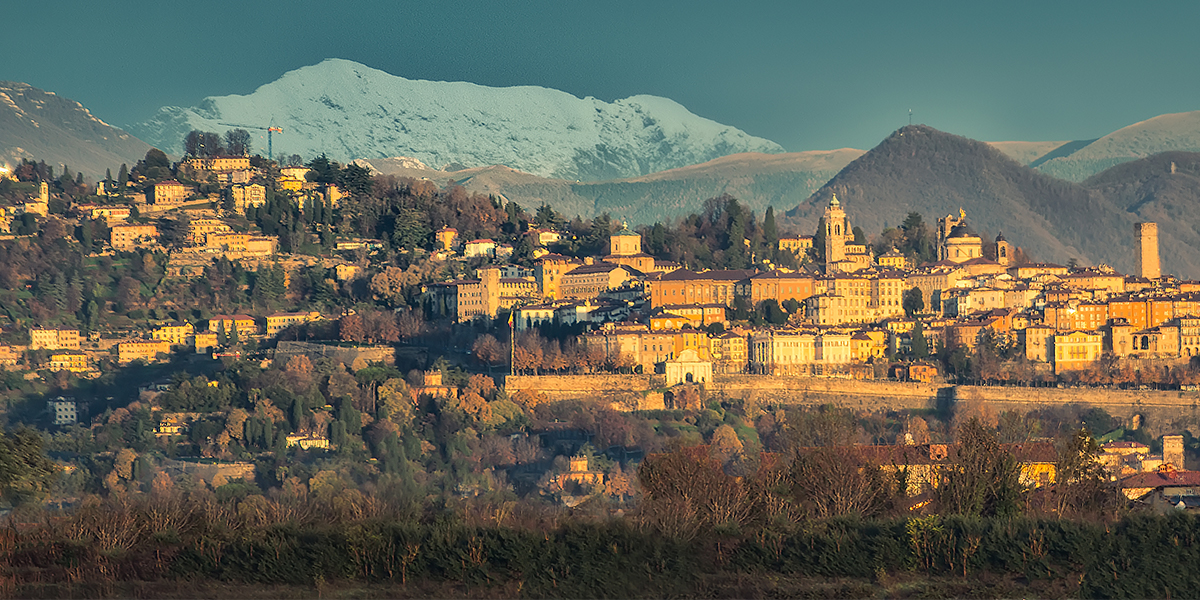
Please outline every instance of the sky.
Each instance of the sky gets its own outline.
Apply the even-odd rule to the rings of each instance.
[[[246,94],[289,71],[330,58],[345,58],[406,78],[469,82],[492,86],[537,85],[610,101],[639,93],[669,97],[697,114],[777,142],[790,151],[872,147],[911,119],[951,133],[985,141],[1060,141],[1095,138],[1158,114],[1200,110],[1200,2],[956,2],[646,1],[439,1],[373,0],[267,2],[215,0],[205,2],[46,0],[7,4],[0,13],[0,80],[21,81],[80,102],[104,121],[119,127],[146,120],[164,105],[193,106],[207,96]]]

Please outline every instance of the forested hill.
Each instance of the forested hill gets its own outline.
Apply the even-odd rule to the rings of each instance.
[[[833,193],[838,195],[853,222],[867,231],[879,231],[886,225],[896,225],[912,210],[935,218],[964,209],[973,227],[993,235],[1002,230],[1008,239],[1040,259],[1061,262],[1077,257],[1084,264],[1106,263],[1126,272],[1136,272],[1132,223],[1174,213],[1137,212],[1130,188],[1138,173],[1155,170],[1154,164],[1138,167],[1142,161],[1116,167],[1082,184],[1059,180],[1022,165],[987,144],[919,125],[902,128],[852,163],[808,199],[785,215],[784,223],[808,232],[813,229]],[[1183,276],[1200,277],[1200,249],[1168,228],[1160,237],[1165,269]],[[1198,236],[1187,224],[1186,212],[1173,218],[1183,218],[1179,233]],[[1177,164],[1176,182],[1162,188],[1182,186],[1186,175]],[[1171,198],[1183,198],[1181,191]]]
[[[774,154],[739,153],[699,164],[660,172],[641,177],[595,182],[580,182],[544,178],[501,166],[445,171],[416,167],[410,159],[360,159],[355,162],[381,173],[430,180],[442,185],[452,180],[472,192],[500,195],[531,209],[546,203],[564,215],[589,217],[607,213],[616,219],[634,224],[668,222],[704,210],[705,200],[727,194],[736,198],[761,217],[771,205],[778,211],[795,206],[809,196],[855,158],[862,154],[861,150],[845,148],[837,150]]]
[[[1157,223],[1161,240],[1160,249],[1166,271],[1194,277],[1200,274],[1200,259],[1195,256],[1200,248],[1200,152],[1165,152],[1153,156],[1115,166],[1084,181],[1083,185],[1107,198],[1120,209],[1129,212],[1137,221],[1152,221]]]

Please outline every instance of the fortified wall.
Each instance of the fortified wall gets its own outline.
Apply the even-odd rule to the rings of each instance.
[[[1200,421],[1200,391],[1176,391],[988,386],[957,386],[911,382],[867,381],[833,378],[741,375],[714,375],[713,380],[704,386],[707,396],[755,402],[760,405],[814,405],[829,404],[855,410],[946,410],[961,402],[982,402],[997,412],[1008,410],[1026,411],[1071,405],[1102,408],[1114,417],[1129,419],[1136,415],[1160,422]],[[551,400],[594,399],[613,403],[614,407],[636,410],[659,408],[666,381],[661,376],[639,375],[589,375],[585,376],[509,376],[504,383],[509,392],[525,390],[542,393]],[[638,405],[627,400],[634,396],[648,399]],[[650,405],[655,397],[659,405]]]
[[[505,390],[510,394],[523,390],[542,394],[552,401],[591,399],[611,403],[616,408],[627,410],[655,410],[664,408],[662,388],[665,388],[665,377],[656,375],[618,375],[603,374],[599,375],[553,376],[505,376],[504,381]]]

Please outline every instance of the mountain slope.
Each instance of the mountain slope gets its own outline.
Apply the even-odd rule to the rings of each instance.
[[[1200,111],[1162,115],[1122,128],[1089,143],[1069,154],[1048,160],[1037,166],[1042,172],[1073,181],[1081,181],[1112,166],[1167,151],[1200,151]]]
[[[1200,262],[1194,255],[1200,246],[1200,175],[1200,152],[1166,152],[1113,167],[1086,180],[1083,185],[1103,195],[1119,208],[1128,212],[1138,221],[1152,221],[1158,224],[1160,251],[1165,271],[1196,278],[1200,272]]]
[[[125,132],[112,127],[95,117],[79,103],[22,83],[12,82],[0,82],[0,163],[14,164],[25,158],[42,161],[55,166],[64,164],[94,180],[102,178],[108,169],[116,170],[122,162],[131,165],[143,157],[150,146]]]
[[[589,217],[605,212],[631,223],[654,223],[701,211],[705,200],[727,193],[737,197],[761,215],[769,204],[779,209],[791,208],[810,195],[863,151],[854,149],[777,154],[743,153],[722,157],[707,162],[639,177],[599,182],[578,182],[545,178],[498,166],[449,171],[415,168],[411,158],[361,159],[355,162],[383,173],[406,177],[426,178],[443,185],[452,179],[471,191],[501,195],[526,207],[537,207],[546,202],[564,215]]]
[[[947,134],[926,126],[910,126],[899,130],[849,165],[805,202],[787,213],[787,220],[807,232],[814,228],[832,194],[836,192],[852,221],[868,232],[879,232],[886,223],[899,224],[911,210],[919,212],[930,222],[962,207],[974,228],[993,235],[1002,230],[1010,241],[1025,248],[1041,259],[1064,262],[1073,256],[1085,263],[1105,262],[1125,271],[1134,270],[1132,224],[1137,218],[1094,189],[1054,178],[1025,167],[985,143]],[[1200,264],[1200,256],[1195,249],[1183,249],[1188,264]],[[1164,259],[1168,253],[1168,240],[1164,240]]]
[[[223,132],[232,125],[280,126],[285,132],[275,137],[276,154],[299,154],[307,159],[323,153],[340,162],[405,155],[434,166],[457,163],[469,167],[501,165],[542,176],[568,180],[602,180],[636,176],[698,163],[737,152],[783,152],[777,144],[695,115],[671,100],[652,96],[635,96],[610,103],[592,98],[579,98],[557,90],[531,86],[492,88],[469,83],[408,80],[346,60],[328,59],[319,64],[297,69],[245,96],[208,97],[195,108],[165,107],[153,118],[132,128],[139,136],[178,152],[185,134],[192,129]]]
[[[999,150],[1020,164],[1029,165],[1048,155],[1057,151],[1071,142],[1056,141],[1042,142],[1003,141],[1001,142],[986,142],[991,146]]]

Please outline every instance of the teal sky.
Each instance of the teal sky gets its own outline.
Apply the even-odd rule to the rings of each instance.
[[[293,69],[333,57],[349,59],[407,78],[474,82],[490,86],[538,85],[608,100],[644,93],[669,97],[698,114],[772,140],[792,151],[872,146],[907,121],[910,108],[917,122],[984,141],[1090,139],[1162,113],[1200,110],[1200,2],[827,2],[482,2],[369,0],[273,2],[51,1],[13,3],[0,10],[0,79],[22,81],[81,102],[100,118],[118,127],[146,119],[162,105],[194,105],[207,95],[245,94]]]

